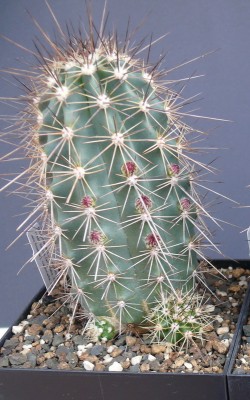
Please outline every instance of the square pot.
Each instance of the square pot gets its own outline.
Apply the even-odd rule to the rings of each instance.
[[[233,374],[235,364],[236,360],[240,347],[242,339],[243,327],[246,323],[248,318],[250,305],[250,286],[249,286],[242,305],[237,327],[235,338],[235,344],[232,350],[231,358],[228,367],[227,377],[228,385],[228,392],[229,400],[250,399],[250,374],[244,375],[246,374]]]
[[[177,373],[162,373],[98,372],[73,371],[6,368],[0,368],[0,400],[42,400],[46,399],[89,400],[126,400],[130,399],[139,400],[150,400],[154,399],[161,400],[229,400],[227,386],[228,371],[236,341],[238,337],[238,323],[236,333],[231,343],[224,369],[223,374]],[[250,268],[250,262],[242,260],[239,263],[225,260],[213,260],[214,265],[218,268],[237,267]],[[18,325],[27,315],[33,302],[40,299],[44,290],[43,288],[29,304],[14,325]],[[0,341],[0,347],[3,346],[4,341],[12,336],[11,327]],[[242,323],[242,312],[238,321]]]

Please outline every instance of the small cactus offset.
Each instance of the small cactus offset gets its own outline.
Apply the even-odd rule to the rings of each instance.
[[[90,17],[90,35],[84,39],[79,35],[66,36],[60,27],[62,46],[46,37],[54,53],[39,51],[40,64],[30,79],[28,105],[21,118],[22,134],[22,146],[30,163],[27,171],[13,180],[19,184],[25,179],[24,185],[35,207],[25,221],[27,230],[38,220],[45,242],[42,251],[49,251],[49,265],[57,271],[57,282],[63,278],[71,299],[76,305],[80,304],[89,316],[94,319],[101,338],[109,338],[128,326],[143,327],[151,332],[153,339],[179,342],[200,334],[206,319],[193,299],[198,256],[204,259],[201,243],[203,239],[211,245],[210,235],[204,221],[209,216],[196,190],[197,175],[195,163],[189,153],[189,135],[194,132],[182,119],[179,110],[184,100],[164,82],[164,75],[156,67],[136,58],[141,46],[129,48],[130,39],[128,35],[124,45],[118,42],[116,34],[105,36],[103,29],[94,37],[95,28]],[[175,316],[179,309],[182,316]],[[203,164],[196,162],[199,169]]]

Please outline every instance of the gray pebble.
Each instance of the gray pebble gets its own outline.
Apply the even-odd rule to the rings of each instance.
[[[131,358],[136,355],[136,354],[130,351],[126,351],[122,353],[124,354],[123,355],[125,359],[127,358]]]
[[[50,345],[52,342],[53,338],[53,334],[46,334],[42,336],[43,341],[44,340],[46,344]]]
[[[96,345],[92,347],[90,351],[90,354],[93,355],[97,356],[103,354],[103,353],[105,349],[106,348],[102,345]]]
[[[56,351],[56,355],[58,355],[58,356],[64,353],[64,354],[68,354],[71,350],[72,353],[72,350],[65,346],[59,346]]]
[[[27,359],[30,363],[32,368],[34,368],[36,365],[37,364],[36,359],[36,355],[34,353],[30,352],[28,353],[27,354]]]
[[[64,338],[63,335],[59,334],[58,334],[54,336],[52,343],[53,346],[58,346],[64,342]]]
[[[8,367],[9,365],[9,358],[6,356],[2,357],[0,359],[0,368],[4,367]]]
[[[247,337],[250,337],[250,325],[244,325],[243,328],[244,335]]]
[[[113,361],[115,361],[119,363],[120,363],[126,360],[126,359],[123,355],[119,355],[119,356],[113,358]]]
[[[55,358],[51,358],[51,359],[46,360],[46,364],[49,369],[57,369],[59,363],[58,362]]]
[[[85,337],[81,335],[77,335],[73,337],[72,336],[72,340],[76,346],[81,345],[87,345],[88,343],[88,339]]]
[[[71,366],[75,367],[78,363],[78,358],[76,354],[72,352],[69,352],[66,357],[66,359]]]
[[[137,365],[131,365],[129,368],[129,372],[131,372],[135,373],[140,372],[140,364],[135,364]]]
[[[245,375],[246,373],[246,371],[240,368],[235,369],[233,371],[233,375]]]
[[[153,362],[152,360],[149,364],[150,366],[150,370],[154,371],[158,371],[160,367],[160,364],[158,360],[154,360]]]
[[[119,347],[122,345],[126,344],[126,334],[119,336],[117,340],[116,339],[115,344],[118,348]]]
[[[42,325],[45,319],[46,320],[48,317],[46,315],[42,314],[37,316],[33,318],[31,318],[29,319],[29,323],[30,325],[35,324],[37,324]]]
[[[15,348],[18,343],[19,345],[19,341],[17,337],[13,337],[10,339],[6,340],[3,346],[3,347],[7,349],[10,348]]]
[[[13,365],[19,365],[24,364],[27,360],[27,356],[21,353],[14,353],[16,354],[11,354],[9,357],[10,364]]]

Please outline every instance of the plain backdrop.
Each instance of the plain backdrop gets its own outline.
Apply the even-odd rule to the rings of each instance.
[[[250,189],[245,188],[250,182],[250,161],[249,157],[250,139],[250,81],[249,77],[250,53],[249,39],[250,35],[250,0],[125,0],[108,0],[109,18],[107,25],[108,30],[118,29],[121,40],[125,34],[128,18],[131,17],[131,28],[145,21],[134,37],[138,42],[146,35],[149,41],[152,33],[154,39],[168,33],[166,37],[152,47],[150,62],[157,62],[161,54],[167,54],[160,67],[170,70],[175,66],[214,50],[214,52],[169,74],[167,79],[179,79],[199,75],[204,75],[198,79],[191,79],[187,84],[183,94],[188,98],[197,94],[200,100],[192,105],[196,114],[229,120],[228,122],[189,118],[187,122],[191,125],[208,133],[200,146],[211,148],[207,152],[194,156],[206,163],[212,162],[219,171],[214,175],[202,178],[210,188],[238,201],[242,205],[250,205]],[[6,252],[5,247],[16,237],[15,229],[22,219],[25,202],[22,198],[0,193],[0,326],[6,326],[13,322],[28,300],[41,286],[42,282],[34,264],[29,264],[17,275],[18,271],[31,255],[31,251],[24,236]],[[44,0],[0,0],[0,33],[28,48],[34,50],[33,38],[41,36],[27,10],[36,18],[47,33],[53,36],[55,26]],[[211,228],[214,232],[214,241],[220,245],[221,252],[228,258],[241,259],[248,258],[249,254],[246,233],[240,233],[250,225],[250,209],[240,207],[216,196],[216,206],[211,210],[216,218],[227,221],[220,229],[211,223]],[[85,0],[50,0],[50,4],[63,28],[66,20],[77,26],[86,20]],[[5,70],[9,67],[24,68],[29,64],[34,64],[34,58],[28,53],[0,38],[0,68]],[[18,113],[18,108],[8,106],[3,97],[15,97],[22,94],[19,83],[4,71],[1,75],[0,101],[1,131],[5,128],[4,115]],[[0,173],[22,171],[22,163],[18,160],[14,163],[4,162],[0,164]],[[92,12],[98,27],[104,3],[102,0],[92,0]],[[8,145],[1,142],[1,155],[10,150]]]

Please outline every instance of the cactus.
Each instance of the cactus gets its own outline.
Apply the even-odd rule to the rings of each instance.
[[[136,58],[139,47],[128,48],[129,39],[123,45],[118,42],[116,34],[105,36],[103,30],[94,38],[94,27],[90,18],[90,34],[84,41],[80,36],[67,39],[61,30],[63,42],[61,47],[47,38],[54,52],[53,56],[39,53],[41,65],[30,79],[29,103],[21,121],[24,134],[22,145],[30,162],[25,183],[35,207],[25,222],[28,230],[34,221],[39,221],[45,243],[43,250],[49,251],[50,266],[58,271],[57,281],[63,278],[71,299],[82,306],[90,317],[95,318],[101,337],[110,337],[127,326],[138,326],[159,325],[159,313],[166,316],[166,297],[171,308],[180,293],[188,293],[194,289],[198,255],[203,258],[200,244],[203,238],[210,243],[210,236],[203,219],[209,216],[197,193],[195,184],[197,176],[195,164],[188,152],[190,145],[187,137],[193,130],[182,121],[178,103],[180,96],[166,85],[155,67]],[[203,325],[187,322],[188,330],[197,335]],[[183,335],[171,336],[171,341],[178,342]],[[21,179],[26,175],[22,172],[13,182]],[[168,330],[162,336],[169,339]],[[187,318],[192,319],[191,310]]]

